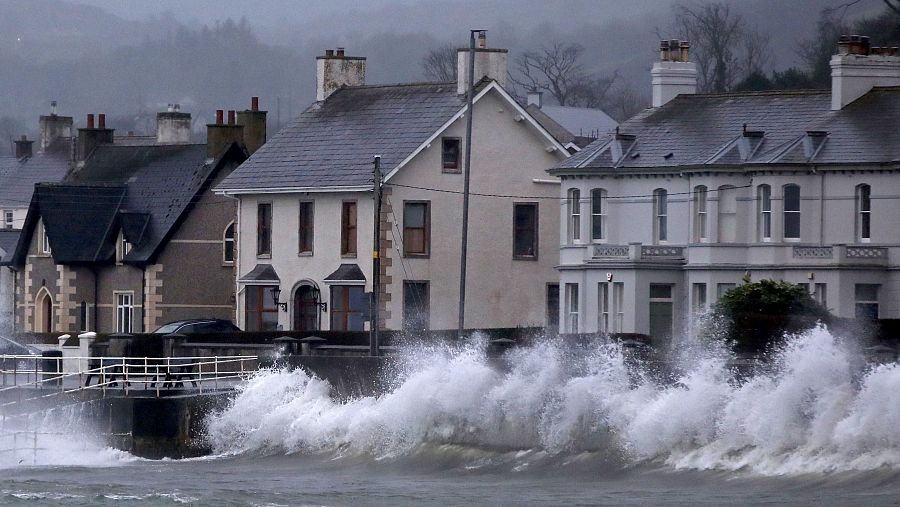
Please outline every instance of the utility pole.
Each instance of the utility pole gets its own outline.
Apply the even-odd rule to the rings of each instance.
[[[380,164],[381,156],[374,156],[373,182],[374,204],[374,231],[373,254],[373,291],[371,300],[370,323],[370,356],[380,356],[379,333],[379,307],[380,299],[379,295],[380,283],[381,217],[382,185],[382,178]]]
[[[471,156],[474,88],[475,52],[476,42],[476,32],[482,39],[487,31],[483,30],[470,30],[470,35],[468,61],[468,74],[466,122],[464,169],[463,210],[460,267],[460,278],[458,322],[458,338],[463,338],[465,322],[466,277],[467,259],[468,225],[468,216]]]

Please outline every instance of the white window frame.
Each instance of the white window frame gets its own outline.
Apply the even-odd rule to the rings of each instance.
[[[767,184],[762,184],[757,187],[758,217],[758,234],[761,242],[772,242],[772,209],[771,186]]]
[[[595,188],[591,190],[591,238],[593,242],[602,243],[607,242],[607,233],[606,229],[607,223],[607,208],[608,202],[606,189],[600,188]],[[595,231],[599,231],[599,236],[595,236]],[[599,204],[599,210],[596,209]],[[596,226],[599,222],[599,228]]]
[[[802,235],[802,217],[801,213],[802,207],[802,199],[801,188],[797,183],[785,184],[782,188],[782,204],[783,224],[782,235],[785,242],[800,242]],[[797,187],[797,210],[787,210],[787,190],[791,187]],[[796,215],[797,225],[797,236],[787,236],[787,228],[788,218]]]
[[[4,228],[8,229],[12,229],[14,226],[14,212],[11,210],[3,210]]]
[[[654,221],[653,234],[654,243],[663,244],[667,243],[668,239],[667,215],[668,202],[666,189],[658,188],[653,191],[653,211]]]
[[[695,313],[704,313],[707,309],[708,300],[707,283],[692,283],[692,299],[693,297],[692,305]]]
[[[624,282],[613,282],[613,293],[612,302],[614,318],[612,332],[617,333],[623,332],[624,320]]]
[[[860,304],[869,305],[874,305],[877,318],[881,318],[879,300],[881,293],[881,288],[880,284],[854,284],[854,316],[858,315],[858,308]],[[860,299],[858,294],[860,286],[874,287],[875,295],[875,299]]]
[[[598,285],[598,331],[602,333],[609,333],[610,329],[610,292],[609,284],[605,282],[600,282]]]
[[[704,185],[697,185],[694,190],[694,210],[695,214],[694,227],[694,239],[698,242],[708,242],[708,188]]]
[[[869,243],[871,240],[871,186],[867,184],[858,184],[855,190],[856,234],[855,234],[857,242],[864,243]]]
[[[567,224],[567,236],[569,244],[579,242],[581,237],[580,232],[581,219],[580,200],[580,189],[576,188],[569,188],[567,198],[567,213],[568,217]]]
[[[114,291],[115,314],[114,315],[114,327],[118,333],[132,333],[134,328],[134,291]],[[127,322],[124,320],[127,315]]]
[[[237,253],[237,247],[236,238],[237,230],[234,220],[227,225],[223,231],[223,240],[222,261],[224,266],[230,266],[235,264]],[[226,254],[230,243],[231,244],[232,260],[228,261]],[[228,232],[230,228],[232,232],[229,239]]]
[[[578,333],[579,309],[579,284],[575,283],[565,283],[565,308],[566,330],[569,333]]]
[[[721,185],[717,190],[718,215],[717,240],[720,243],[734,243],[737,239],[737,217],[738,213],[737,206],[737,189],[732,185]],[[733,209],[728,209],[724,204],[729,204],[733,205]],[[730,237],[726,241],[726,236],[729,232],[730,227]]]

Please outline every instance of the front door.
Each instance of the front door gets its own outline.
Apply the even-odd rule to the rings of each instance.
[[[307,285],[302,285],[296,291],[294,297],[294,330],[301,331],[315,331],[319,329],[319,322],[318,307],[314,295],[314,287]]]

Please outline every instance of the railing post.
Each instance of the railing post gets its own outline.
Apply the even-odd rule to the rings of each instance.
[[[218,356],[217,356],[215,357],[214,358],[214,385],[216,390],[218,390],[219,386],[218,385],[218,365],[219,365],[218,361]]]
[[[123,384],[124,392],[127,397],[128,393],[128,389],[129,385],[128,380],[128,370],[126,361],[126,357],[122,357],[122,372]]]

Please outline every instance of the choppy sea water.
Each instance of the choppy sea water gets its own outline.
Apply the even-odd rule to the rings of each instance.
[[[147,461],[62,436],[44,446],[57,451],[3,463],[0,504],[132,505],[529,505],[764,504],[897,505],[900,500],[900,367],[896,364],[863,367],[851,348],[821,328],[793,340],[771,360],[771,368],[747,377],[736,377],[728,366],[728,354],[707,346],[681,355],[682,372],[665,382],[630,363],[619,348],[609,345],[571,349],[553,340],[511,352],[506,368],[496,368],[479,345],[410,351],[397,362],[393,388],[381,396],[335,401],[328,384],[301,371],[265,371],[247,383],[231,405],[208,420],[208,438],[217,455],[195,460]]]

